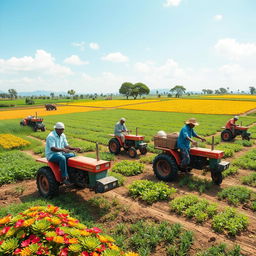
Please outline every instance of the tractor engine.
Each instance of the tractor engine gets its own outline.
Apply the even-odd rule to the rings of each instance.
[[[70,180],[73,183],[77,186],[81,188],[83,188],[88,187],[89,181],[88,172],[71,167],[68,167],[68,172]]]
[[[131,140],[126,140],[125,143],[128,147],[134,147],[135,143],[135,141]]]
[[[190,166],[193,168],[201,170],[205,168],[208,164],[209,166],[209,159],[208,161],[206,157],[198,156],[194,156],[192,155],[190,156],[191,158]]]

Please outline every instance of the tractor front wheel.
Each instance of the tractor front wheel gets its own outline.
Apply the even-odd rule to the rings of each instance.
[[[137,154],[137,150],[133,147],[132,147],[128,149],[128,153],[129,157],[134,158],[136,158]]]
[[[173,157],[166,154],[158,154],[153,161],[153,169],[155,174],[158,179],[165,181],[169,181],[173,180],[177,177],[178,173],[178,167],[176,162],[174,158]]]
[[[223,177],[221,172],[211,172],[212,182],[213,180],[214,184],[219,185],[222,183]]]
[[[146,155],[147,153],[147,148],[145,147],[141,148],[139,150],[141,154],[142,155]]]
[[[231,141],[233,137],[231,131],[226,129],[227,130],[222,131],[221,134],[221,139],[226,142]]]
[[[108,146],[109,148],[110,153],[112,153],[116,155],[120,153],[121,149],[120,143],[119,142],[116,138],[112,138],[109,142]]]
[[[59,184],[56,180],[54,175],[50,167],[43,167],[39,169],[37,173],[37,187],[39,191],[40,194],[45,198],[52,198],[53,196],[58,194],[59,190]]]
[[[43,132],[46,130],[45,127],[42,127],[41,130]]]

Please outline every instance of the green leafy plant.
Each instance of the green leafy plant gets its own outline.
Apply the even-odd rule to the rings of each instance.
[[[222,243],[218,245],[215,245],[206,250],[202,252],[197,253],[196,256],[241,256],[240,250],[241,252],[240,246],[236,245],[231,249],[227,249],[227,248],[226,244]]]
[[[252,149],[242,156],[237,159],[233,161],[233,165],[237,166],[244,169],[256,170],[256,149]]]
[[[125,178],[122,174],[117,173],[110,171],[109,173],[108,171],[108,176],[111,176],[115,177],[118,181],[118,185],[121,186],[124,184]]]
[[[233,166],[230,167],[222,172],[223,179],[224,178],[228,176],[231,176],[237,174],[239,169],[237,168],[239,167]]]
[[[243,184],[250,185],[248,186],[256,187],[256,173],[252,173],[246,176],[243,176],[241,179]]]
[[[141,156],[139,160],[139,162],[146,164],[152,164],[154,159],[156,156],[156,154],[153,154],[149,156]]]
[[[154,202],[161,200],[165,200],[169,198],[170,196],[176,192],[176,188],[170,188],[167,184],[162,182],[158,182],[156,183],[151,181],[145,180],[137,180],[132,183],[128,188],[129,188],[129,194],[133,197],[138,197],[142,200],[147,202],[147,203],[151,204]]]
[[[125,176],[131,176],[139,174],[143,172],[144,168],[144,164],[138,162],[126,160],[124,160],[115,164],[113,168],[112,169],[113,172],[119,173]]]
[[[234,208],[228,207],[222,212],[218,214],[213,217],[212,226],[212,227],[216,232],[223,233],[223,232],[228,234],[234,236],[238,234],[242,231],[246,229],[249,223],[248,218],[248,217],[243,214],[237,212]]]

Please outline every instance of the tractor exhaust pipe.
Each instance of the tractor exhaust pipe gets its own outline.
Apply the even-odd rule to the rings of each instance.
[[[212,136],[211,150],[213,151],[214,149],[214,136]]]
[[[136,127],[136,136],[138,136],[138,127]]]
[[[96,157],[98,162],[100,160],[99,155],[99,149],[98,142],[96,142]]]

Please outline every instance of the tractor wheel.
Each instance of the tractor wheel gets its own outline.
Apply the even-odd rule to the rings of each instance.
[[[145,146],[144,148],[140,148],[139,150],[141,154],[142,155],[146,155],[147,153],[147,148]]]
[[[222,140],[228,142],[226,141],[231,141],[233,137],[231,131],[226,129],[227,130],[222,131],[221,134],[221,138]]]
[[[213,180],[214,184],[219,185],[222,183],[223,177],[221,172],[211,172],[212,182]]]
[[[46,130],[45,127],[42,127],[41,130],[43,132]]]
[[[25,125],[24,121],[21,121],[20,124],[20,126],[25,126]]]
[[[59,190],[59,184],[56,180],[54,175],[50,167],[43,167],[39,169],[37,173],[37,187],[39,191],[40,194],[45,198],[52,198],[53,196],[58,194]]]
[[[134,158],[136,158],[137,154],[137,150],[133,147],[131,147],[128,149],[128,153],[129,157]]]
[[[155,174],[158,179],[165,181],[169,181],[173,180],[177,177],[178,173],[178,167],[176,162],[174,158],[173,157],[166,154],[158,154],[153,161],[153,169]]]
[[[119,142],[116,138],[112,138],[109,142],[108,146],[109,148],[110,153],[112,153],[116,155],[120,153],[121,149],[120,143]]]
[[[34,132],[37,132],[37,127],[35,127],[33,128]]]
[[[250,141],[250,136],[247,135],[241,138],[244,140],[246,140]]]

